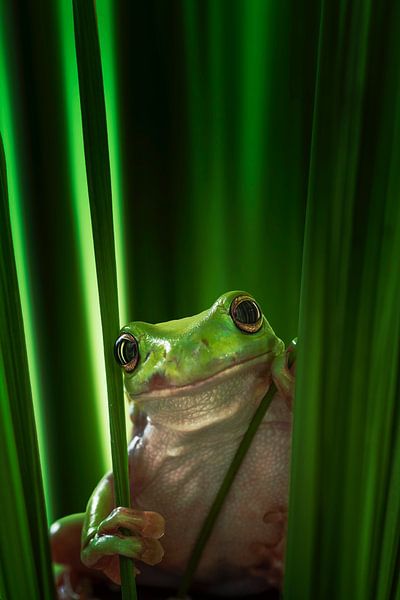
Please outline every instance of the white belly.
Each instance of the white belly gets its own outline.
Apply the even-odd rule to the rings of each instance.
[[[290,416],[283,400],[276,395],[265,419],[259,429],[235,479],[204,552],[194,580],[209,592],[245,594],[260,591],[278,583],[283,559],[285,524],[278,521],[276,515],[284,514],[287,507],[290,449]],[[165,551],[164,559],[157,568],[141,569],[143,583],[174,585],[184,570],[197,536],[240,441],[242,435],[200,440],[188,451],[178,451],[173,446],[162,456],[158,453],[152,454],[156,440],[151,433],[136,453],[135,463],[140,465],[143,481],[142,488],[135,497],[136,506],[161,513],[166,518],[166,532],[161,541]]]

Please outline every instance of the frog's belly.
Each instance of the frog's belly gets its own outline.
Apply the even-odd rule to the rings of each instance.
[[[256,435],[231,489],[203,554],[195,579],[200,584],[209,591],[216,593],[249,593],[256,592],[281,583],[288,488],[290,449],[290,423],[263,423]],[[157,571],[166,575],[159,577],[159,584],[175,584],[176,579],[182,574],[199,531],[238,445],[237,440],[233,443],[209,445],[192,450],[191,455],[167,456],[154,479],[135,500],[138,507],[159,512],[166,518],[166,534],[162,539],[165,555]],[[148,576],[143,572],[143,581],[155,584],[155,570]]]

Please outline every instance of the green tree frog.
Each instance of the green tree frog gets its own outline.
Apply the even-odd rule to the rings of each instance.
[[[133,322],[122,329],[115,344],[115,357],[124,372],[126,394],[132,408],[133,434],[129,446],[129,466],[131,486],[132,508],[114,506],[113,473],[106,474],[93,492],[84,515],[74,515],[56,522],[50,529],[54,561],[66,565],[71,577],[86,572],[105,574],[112,581],[119,583],[119,554],[137,560],[138,584],[177,587],[199,531],[240,442],[258,405],[273,381],[277,390],[230,490],[195,575],[194,586],[200,591],[221,595],[250,595],[282,584],[287,513],[292,404],[294,377],[286,362],[287,354],[282,341],[276,336],[256,301],[246,292],[234,291],[222,295],[209,309],[195,316],[158,324]],[[122,534],[122,528],[129,531],[129,535]]]

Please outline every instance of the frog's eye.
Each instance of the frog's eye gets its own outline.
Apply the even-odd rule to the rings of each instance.
[[[253,298],[243,295],[235,298],[231,303],[230,312],[232,319],[236,326],[241,330],[248,333],[254,333],[260,330],[261,326],[262,326],[263,316],[260,308]]]
[[[130,372],[134,370],[137,364],[139,357],[138,344],[134,336],[129,333],[122,333],[117,339],[114,346],[114,355],[117,362],[124,368],[126,372]]]

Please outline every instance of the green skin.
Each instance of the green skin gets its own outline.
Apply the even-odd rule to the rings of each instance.
[[[134,370],[125,373],[125,388],[132,405],[132,419],[134,423],[134,433],[129,449],[130,472],[132,479],[132,506],[138,506],[135,500],[145,478],[141,465],[142,459],[136,448],[135,435],[147,431],[142,423],[146,416],[146,407],[156,400],[167,403],[171,397],[176,403],[183,394],[190,394],[203,386],[219,385],[239,369],[259,369],[262,364],[267,389],[272,379],[281,395],[291,404],[293,393],[293,377],[286,365],[286,354],[283,342],[276,335],[263,315],[261,328],[255,333],[244,332],[234,322],[230,313],[231,302],[239,295],[249,295],[244,292],[235,291],[224,294],[207,310],[195,316],[158,324],[135,322],[123,328],[122,332],[132,333],[138,342],[139,360]],[[54,523],[51,529],[53,561],[67,566],[69,573],[101,572],[116,583],[120,583],[118,558],[121,554],[153,566],[162,560],[164,551],[159,540],[164,535],[164,519],[158,512],[114,506],[113,473],[108,473],[99,483],[89,500],[85,515],[71,515]],[[205,416],[193,416],[182,422],[173,422],[175,413],[162,415],[166,424],[172,424],[181,435],[191,431],[193,436],[200,427],[228,418],[218,405]],[[129,536],[122,533],[123,529],[128,530]],[[158,423],[155,415],[154,428]]]

